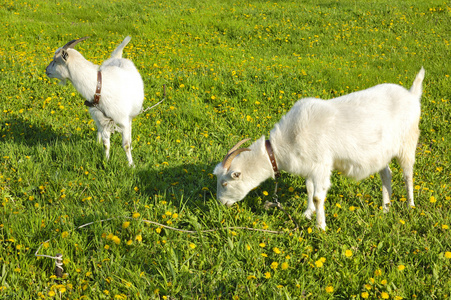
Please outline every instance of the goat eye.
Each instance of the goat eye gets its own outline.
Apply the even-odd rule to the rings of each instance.
[[[228,186],[227,185],[227,182],[223,182],[222,185],[224,187]]]

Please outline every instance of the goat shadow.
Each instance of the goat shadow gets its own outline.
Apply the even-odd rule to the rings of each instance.
[[[30,147],[41,145],[47,145],[59,141],[69,140],[75,141],[79,140],[80,136],[67,132],[65,133],[55,127],[50,123],[38,122],[40,123],[32,122],[25,118],[17,117],[15,118],[10,118],[0,123],[0,135],[3,141],[11,141],[18,144]]]
[[[179,166],[154,169],[144,169],[136,172],[139,183],[138,187],[142,193],[146,195],[150,201],[165,200],[180,208],[185,207],[205,213],[209,213],[214,207],[221,206],[216,197],[217,181],[216,176],[212,174],[215,166],[219,162],[210,162],[206,163],[187,163]],[[257,216],[270,213],[275,213],[274,209],[266,210],[264,206],[266,201],[273,201],[273,194],[275,187],[275,183],[273,179],[268,179],[254,189],[250,191],[242,201],[238,202],[241,208],[248,209]],[[295,210],[297,214],[303,211],[303,202],[290,196],[288,192],[292,178],[287,176],[278,180],[278,199],[282,204],[291,210]],[[306,190],[304,185],[301,189],[306,199]]]
[[[212,174],[215,164],[211,162],[209,163],[187,163],[172,167],[168,165],[161,165],[158,167],[147,168],[136,171],[139,191],[150,199],[158,198],[162,200],[170,201],[177,206],[185,205],[189,207],[192,206],[207,208],[207,202],[212,200],[215,196],[216,186],[216,179]]]

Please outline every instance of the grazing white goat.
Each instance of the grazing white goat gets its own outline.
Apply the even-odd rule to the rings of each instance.
[[[217,177],[217,198],[221,203],[229,206],[245,197],[247,193],[265,180],[278,174],[278,169],[305,177],[308,197],[308,206],[304,214],[309,220],[316,211],[318,227],[325,230],[326,226],[324,207],[325,198],[330,185],[331,170],[337,170],[346,176],[359,180],[367,177],[376,172],[380,174],[382,182],[383,211],[388,211],[390,204],[391,190],[391,173],[388,163],[396,157],[402,169],[406,185],[409,206],[414,206],[413,189],[413,169],[416,147],[419,136],[420,102],[424,72],[423,67],[416,77],[410,90],[395,84],[381,84],[365,90],[356,92],[327,101],[314,98],[300,99],[270,132],[270,138],[266,143],[264,135],[248,148],[237,149],[247,140],[241,141],[230,150],[222,162],[215,167],[214,173]]]
[[[132,119],[141,112],[144,96],[144,86],[141,76],[131,60],[122,58],[122,51],[131,39],[128,35],[121,44],[114,50],[109,59],[105,61],[100,67],[88,61],[77,51],[73,47],[78,43],[86,39],[88,37],[70,41],[64,46],[56,50],[53,60],[46,68],[47,77],[60,79],[60,84],[65,84],[66,80],[70,80],[79,93],[87,100],[84,104],[89,107],[89,111],[97,126],[97,142],[103,141],[104,148],[107,159],[109,158],[110,142],[110,137],[117,123],[122,133],[122,145],[130,165],[134,165],[131,153],[131,139]]]

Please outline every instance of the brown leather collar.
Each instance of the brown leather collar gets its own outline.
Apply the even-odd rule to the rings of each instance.
[[[94,98],[92,102],[86,100],[84,104],[89,107],[92,107],[98,105],[100,100],[102,84],[102,75],[100,69],[97,73],[97,80],[96,91],[94,95]]]
[[[266,140],[265,143],[266,150],[270,159],[271,164],[273,169],[275,178],[279,178],[280,176],[280,172],[278,169],[274,154],[271,144],[269,140]]]

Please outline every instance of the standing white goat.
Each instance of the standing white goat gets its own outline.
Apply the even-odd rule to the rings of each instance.
[[[316,211],[318,227],[325,230],[326,226],[324,207],[325,198],[330,185],[331,173],[334,169],[349,177],[360,180],[376,172],[380,174],[382,182],[383,211],[388,211],[390,204],[391,190],[391,172],[388,165],[393,158],[397,159],[403,171],[409,205],[414,207],[413,188],[413,169],[416,147],[419,136],[420,102],[424,72],[423,67],[416,77],[410,90],[394,84],[381,84],[368,89],[325,101],[320,99],[308,98],[299,100],[271,131],[269,140],[265,142],[264,136],[247,148],[238,149],[246,140],[241,141],[230,150],[222,162],[215,167],[214,173],[217,177],[217,198],[221,203],[229,206],[245,197],[248,192],[270,177],[276,177],[278,169],[306,177],[306,185],[308,197],[308,206],[304,214],[309,220]]]
[[[53,60],[46,68],[47,77],[60,79],[60,84],[65,84],[67,79],[70,80],[79,93],[87,100],[84,104],[89,107],[89,111],[97,126],[97,139],[99,143],[103,141],[106,157],[109,158],[110,142],[110,136],[117,123],[122,133],[122,145],[130,165],[134,165],[131,153],[131,139],[132,119],[140,113],[144,98],[144,87],[142,79],[132,61],[122,58],[122,51],[131,39],[128,35],[121,44],[114,50],[109,59],[105,61],[100,67],[86,60],[80,53],[72,48],[77,44],[88,37],[70,41],[64,46],[56,50]]]

